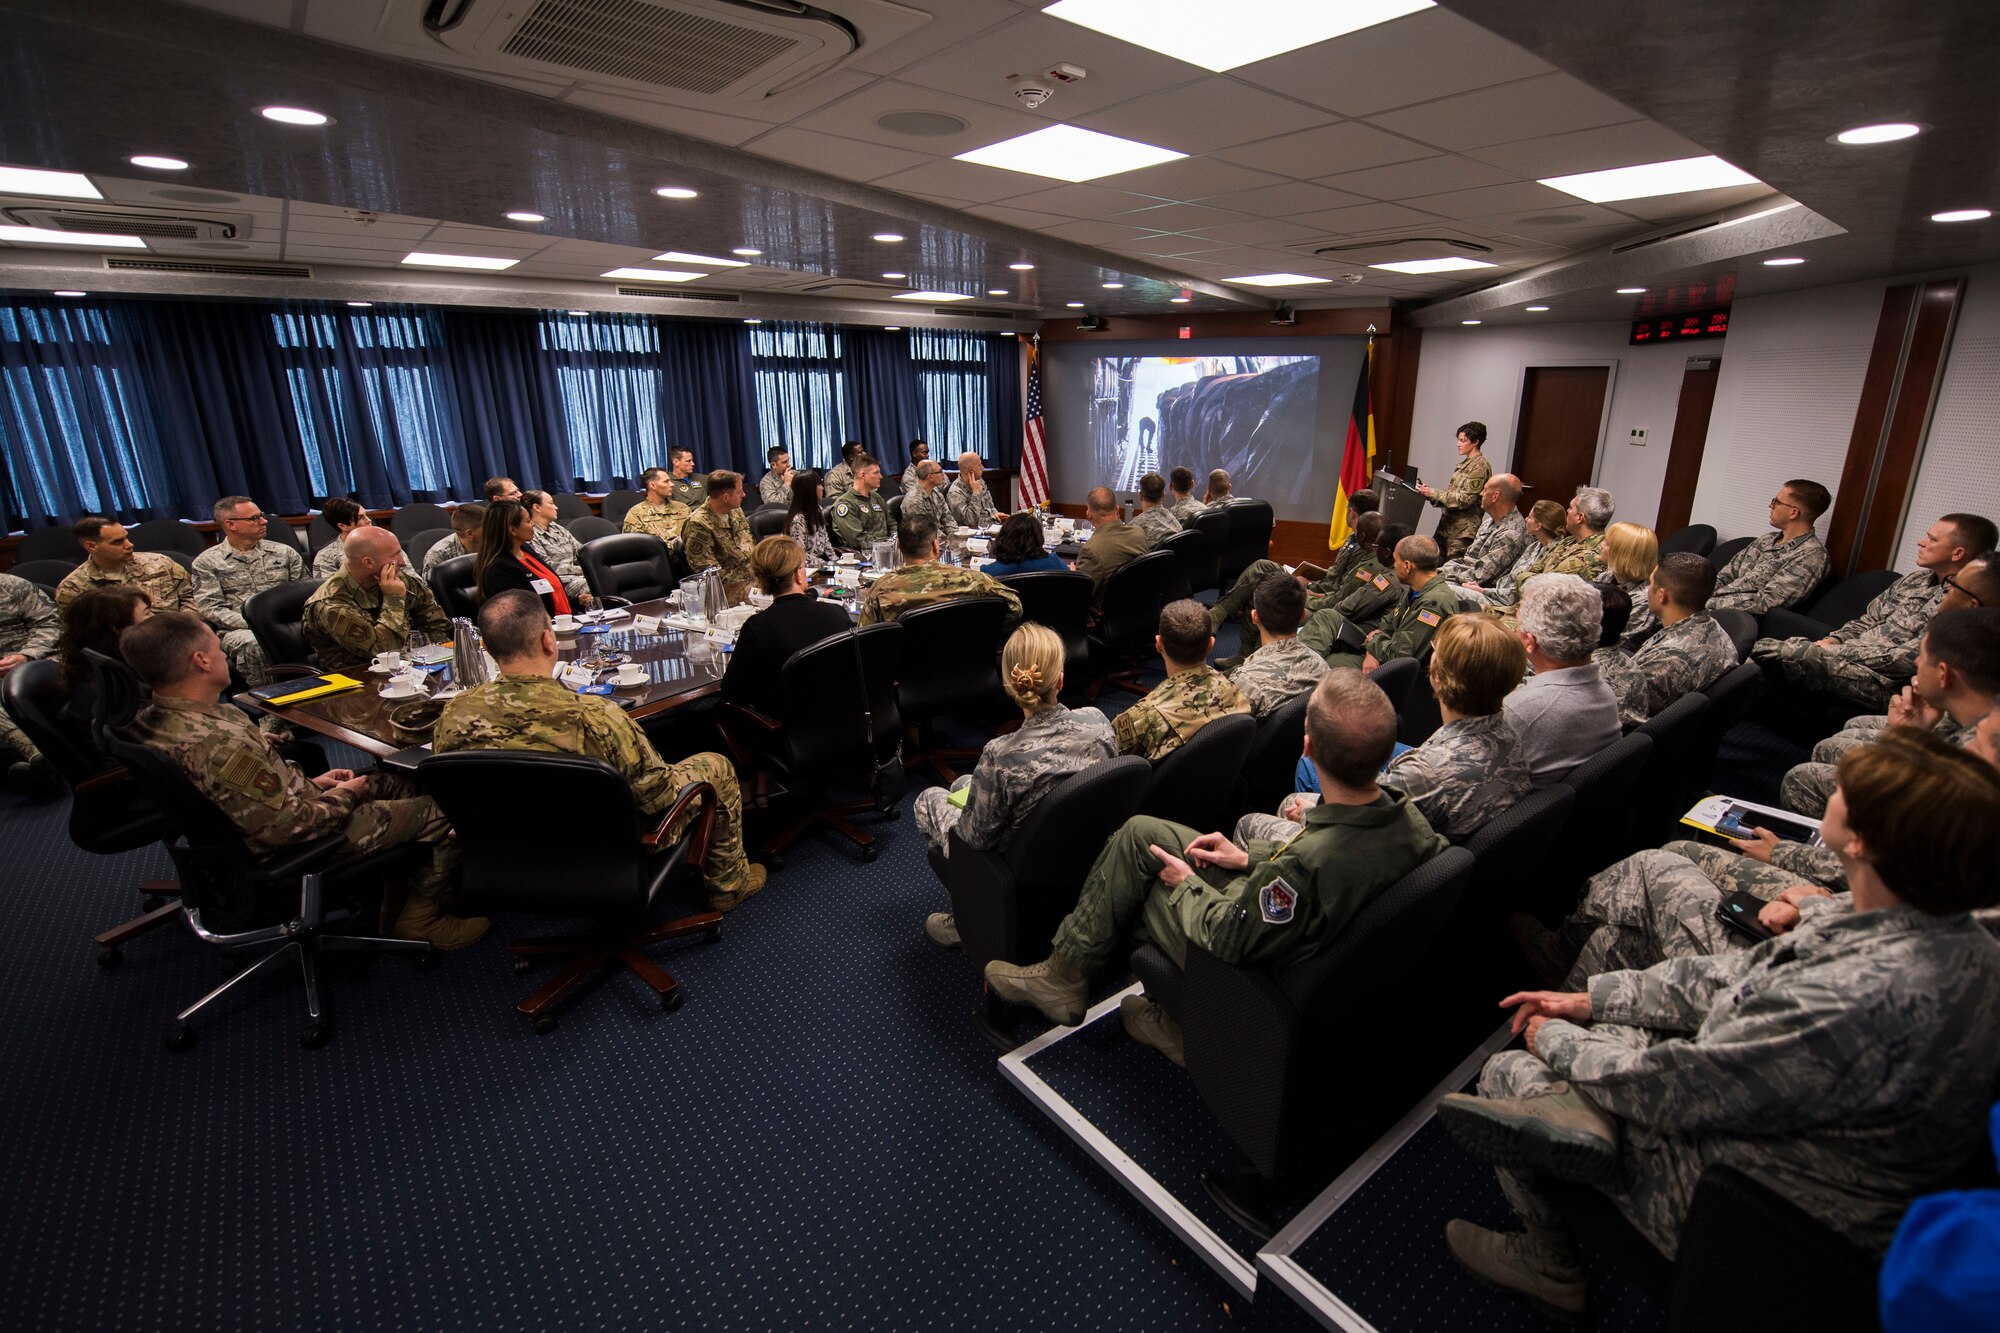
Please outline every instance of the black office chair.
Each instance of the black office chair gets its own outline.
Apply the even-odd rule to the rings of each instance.
[[[1275,813],[1279,803],[1296,789],[1297,767],[1303,753],[1304,723],[1312,692],[1307,690],[1256,722],[1255,736],[1244,760],[1237,789],[1236,812]]]
[[[1195,828],[1199,832],[1229,831],[1223,822],[1258,734],[1258,723],[1247,712],[1215,718],[1204,725],[1190,738],[1157,762],[1137,812]]]
[[[533,752],[464,750],[426,756],[417,767],[417,782],[450,819],[463,853],[460,906],[482,913],[517,910],[567,918],[592,917],[598,928],[577,936],[531,937],[509,942],[516,973],[526,973],[538,957],[567,959],[567,967],[516,1006],[540,1034],[555,1029],[555,1004],[606,967],[622,966],[646,981],[667,1013],[679,1009],[685,995],[681,985],[642,951],[659,942],[701,933],[712,941],[722,934],[722,914],[710,910],[658,923],[651,919],[658,904],[678,891],[698,890],[720,802],[715,789],[705,781],[684,785],[665,814],[645,815],[634,805],[631,785],[616,769],[596,758]],[[578,839],[522,839],[519,835],[523,791],[532,791],[536,818],[559,828],[590,828],[593,835]]]
[[[619,528],[608,520],[586,513],[579,516],[560,520],[565,528],[581,543],[587,543],[601,538],[618,534]]]
[[[1203,571],[1206,565],[1205,554],[1208,548],[1207,538],[1198,531],[1190,528],[1184,528],[1159,542],[1154,549],[1172,553],[1175,557],[1175,570],[1163,593],[1163,601],[1170,601],[1191,597],[1200,589],[1192,581],[1193,576]]]
[[[177,549],[169,549],[155,553],[163,555],[186,570],[192,572],[192,566],[194,557],[185,551]]]
[[[255,595],[245,602],[241,612],[274,670],[295,665],[307,671],[314,670],[315,657],[302,626],[303,607],[322,585],[320,581],[308,578],[283,584]]]
[[[325,546],[339,540],[338,530],[319,513],[314,513],[305,528],[306,538],[305,542],[309,561]]]
[[[1706,767],[1696,774],[1693,766],[1702,759],[1696,748],[1704,737],[1704,722],[1713,705],[1705,695],[1695,691],[1675,701],[1637,730],[1652,737],[1654,749],[1633,796],[1633,830],[1627,851],[1655,847],[1677,835],[1680,819],[1690,806],[1696,789],[1707,777]]]
[[[767,505],[751,513],[747,521],[753,539],[759,541],[771,536],[784,534],[788,531],[789,517],[789,507],[782,505]]]
[[[440,528],[451,530],[450,511],[440,505],[424,502],[411,502],[401,506],[389,517],[388,528],[402,541],[407,542],[417,534],[427,530]]]
[[[1707,559],[1720,572],[1738,552],[1755,540],[1754,535],[1726,540],[1716,545],[1707,554]]]
[[[574,493],[552,492],[550,498],[555,507],[558,522],[562,522],[567,526],[570,520],[595,517],[594,512],[586,500]]]
[[[416,533],[403,541],[403,546],[409,565],[421,571],[424,558],[433,547],[454,534],[450,528],[433,528]]]
[[[1275,524],[1274,510],[1270,502],[1254,499],[1233,500],[1225,509],[1228,520],[1228,532],[1220,556],[1220,586],[1232,587],[1244,570],[1257,561],[1269,558],[1269,550]]]
[[[57,772],[72,796],[68,827],[73,844],[86,852],[112,856],[160,841],[168,833],[164,816],[129,770],[101,754],[92,740],[62,716],[66,695],[60,684],[60,666],[54,658],[25,662],[0,679],[0,698],[7,712]],[[109,967],[122,961],[122,944],[177,920],[179,890],[178,881],[141,881],[144,914],[96,936],[99,964]]]
[[[1194,594],[1213,588],[1226,591],[1229,585],[1222,583],[1222,569],[1223,555],[1229,539],[1231,520],[1227,509],[1211,507],[1196,513],[1191,526],[1208,539],[1208,550],[1190,578]],[[1211,555],[1213,560],[1212,572],[1209,562]]]
[[[1717,532],[1713,526],[1705,524],[1690,524],[1659,540],[1659,554],[1686,553],[1707,556],[1715,547]]]
[[[888,499],[887,506],[892,532],[900,526],[901,517],[905,495],[899,492]]]
[[[45,560],[64,562],[70,570],[82,563],[86,556],[81,544],[70,529],[72,520],[62,519],[54,526],[32,528],[26,531],[18,543],[15,553],[17,566],[22,563]]]
[[[1491,818],[1461,843],[1474,856],[1474,866],[1453,914],[1441,930],[1431,956],[1421,970],[1437,982],[1425,999],[1430,1022],[1453,1027],[1461,1034],[1460,1046],[1475,1045],[1493,1030],[1492,1001],[1517,988],[1519,964],[1507,942],[1506,921],[1510,913],[1534,905],[1536,873],[1562,835],[1576,800],[1576,789],[1557,783],[1531,792]]]
[[[807,830],[823,824],[855,843],[864,862],[876,859],[875,837],[854,825],[846,816],[871,811],[895,818],[900,814],[900,779],[901,720],[895,684],[903,658],[905,630],[898,621],[842,632],[794,652],[781,669],[782,712],[775,720],[742,705],[723,703],[717,710],[717,724],[738,765],[746,769],[770,767],[807,809],[763,846],[766,860],[774,869],[782,864],[782,856]],[[839,790],[868,790],[867,799],[833,800]],[[896,790],[882,790],[885,780]]]
[[[987,726],[1017,712],[1002,686],[998,668],[1007,604],[996,596],[962,597],[905,611],[894,621],[906,630],[897,695],[900,712],[916,743],[916,752],[905,756],[905,764],[927,763],[948,784],[957,779],[956,765],[977,758],[979,750],[938,746],[931,726],[937,718],[956,715]]]
[[[603,519],[621,527],[627,512],[635,505],[645,500],[645,492],[638,490],[616,489],[609,492],[601,503],[601,512]]]
[[[1748,660],[1752,646],[1760,636],[1759,622],[1757,617],[1748,612],[1737,609],[1723,608],[1710,613],[1717,624],[1723,628],[1735,646],[1738,663]]]
[[[476,585],[476,555],[466,554],[441,561],[432,570],[428,582],[441,609],[448,618],[476,618],[480,602]]]
[[[1382,689],[1392,705],[1400,711],[1412,688],[1420,676],[1425,675],[1425,668],[1414,658],[1396,658],[1378,664],[1367,676]]]
[[[592,593],[601,599],[612,595],[636,603],[663,597],[677,589],[678,583],[671,551],[657,538],[645,533],[620,533],[586,542],[579,551],[579,563]]]
[[[179,1013],[166,1040],[170,1050],[186,1051],[199,1037],[190,1020],[250,977],[295,957],[300,963],[309,1022],[299,1039],[308,1049],[325,1044],[335,1032],[319,983],[319,966],[325,954],[340,952],[383,952],[416,954],[425,967],[442,958],[428,942],[328,933],[327,929],[373,909],[383,880],[409,871],[430,854],[428,846],[414,842],[358,856],[342,831],[272,853],[256,851],[165,753],[126,738],[121,731],[138,710],[139,686],[122,663],[92,652],[99,693],[93,735],[101,749],[133,772],[162,811],[168,832],[163,839],[179,873],[182,908],[191,930],[205,942],[238,950],[264,949],[250,964]]]
[[[205,552],[210,544],[204,534],[190,524],[171,519],[157,519],[140,523],[130,530],[130,536],[135,550],[165,553],[181,552],[192,558]]]
[[[55,591],[62,581],[77,568],[81,561],[74,562],[57,559],[39,559],[18,563],[6,571],[35,585],[53,599]]]
[[[1398,740],[1405,745],[1417,746],[1422,744],[1442,726],[1442,715],[1426,664],[1417,659],[1409,659],[1417,664],[1401,703],[1398,707]]]
[[[1677,819],[1696,800],[1712,791],[1711,781],[1723,737],[1748,714],[1764,690],[1764,674],[1756,662],[1743,662],[1700,692],[1708,699],[1710,705],[1702,717],[1691,745],[1687,768],[1689,783],[1683,808],[1674,812]]]
[[[1587,879],[1625,856],[1634,846],[1631,831],[1634,822],[1631,797],[1649,764],[1655,743],[1650,735],[1635,731],[1610,745],[1566,774],[1560,782],[1574,793],[1574,801],[1560,838],[1549,844],[1553,859],[1546,872],[1526,878],[1517,895],[1518,906],[1551,925],[1569,915]]]
[[[998,580],[1019,596],[1023,606],[1023,621],[1040,624],[1055,632],[1063,642],[1067,672],[1079,678],[1087,672],[1089,652],[1088,620],[1094,592],[1089,576],[1073,571],[1044,570],[1004,576]]]
[[[1148,692],[1133,673],[1138,661],[1152,651],[1152,642],[1157,633],[1162,596],[1175,571],[1175,555],[1165,551],[1153,551],[1137,557],[1112,572],[1104,582],[1101,601],[1102,613],[1098,626],[1088,634],[1088,674],[1093,677],[1091,698],[1107,683],[1139,695]]]
[[[1832,628],[1837,628],[1863,613],[1870,602],[1902,577],[1893,570],[1874,570],[1857,573],[1836,582],[1805,604],[1807,616]]]

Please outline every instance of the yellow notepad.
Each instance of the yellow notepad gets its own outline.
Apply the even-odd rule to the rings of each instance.
[[[328,695],[360,688],[361,682],[353,678],[339,674],[326,674],[320,676],[305,678],[295,683],[299,686],[297,690],[280,695],[267,697],[266,702],[281,706],[297,704]]]

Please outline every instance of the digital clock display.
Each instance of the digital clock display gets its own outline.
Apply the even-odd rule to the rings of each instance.
[[[1635,345],[1725,336],[1728,330],[1729,308],[1724,307],[1712,309],[1660,316],[1633,322],[1629,343]]]

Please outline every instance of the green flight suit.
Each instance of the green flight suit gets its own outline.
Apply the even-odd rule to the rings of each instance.
[[[834,505],[829,519],[836,545],[866,554],[874,542],[888,540],[895,535],[886,503],[879,488],[864,496],[856,490],[847,491]]]
[[[1432,637],[1444,620],[1460,611],[1459,595],[1443,577],[1435,575],[1422,590],[1408,593],[1403,604],[1384,615],[1379,628],[1364,642],[1364,653],[1372,653],[1378,663],[1406,657],[1427,661]],[[1345,667],[1360,668],[1364,654],[1347,651],[1328,655],[1329,667],[1335,669]]]

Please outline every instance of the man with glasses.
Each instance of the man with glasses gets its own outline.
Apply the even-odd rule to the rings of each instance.
[[[1735,609],[1759,615],[1772,610],[1797,606],[1817,587],[1829,568],[1829,557],[1815,530],[1816,520],[1831,507],[1831,495],[1822,484],[1806,479],[1785,481],[1769,504],[1769,525],[1774,529],[1747,545],[1720,571],[1708,610]]]
[[[77,520],[71,529],[87,555],[85,561],[58,585],[55,601],[59,610],[64,610],[86,590],[114,584],[131,584],[146,592],[154,611],[178,610],[192,612],[196,610],[193,586],[186,570],[164,553],[136,551],[126,527],[102,515],[87,515]]]
[[[254,500],[245,496],[228,496],[216,501],[212,509],[222,539],[193,560],[194,607],[220,637],[222,647],[246,683],[254,687],[268,682],[268,660],[241,611],[252,596],[306,576],[304,558],[296,544],[268,539],[268,520]]]

